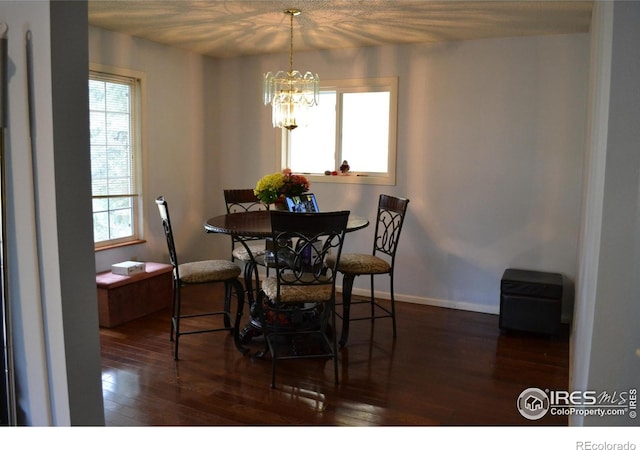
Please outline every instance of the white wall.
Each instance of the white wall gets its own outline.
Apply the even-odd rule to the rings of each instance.
[[[609,105],[609,96],[611,69],[611,53],[613,22],[613,3],[599,2],[594,5],[591,28],[591,44],[589,96],[584,181],[583,215],[578,258],[579,271],[577,276],[575,297],[574,326],[570,346],[571,355],[570,374],[570,386],[572,390],[584,390],[588,389],[590,359],[594,316],[597,291],[598,272],[604,191]],[[584,417],[577,416],[570,419],[572,425],[583,425]]]
[[[40,151],[41,172],[38,176],[48,179],[50,184],[52,178],[51,107],[50,89],[46,83],[50,79],[49,32],[49,11],[47,3],[41,2],[28,9],[15,3],[2,4],[1,19],[8,25],[9,81],[9,127],[6,140],[7,186],[7,240],[10,246],[5,264],[8,273],[9,293],[16,371],[18,418],[32,424],[45,425],[51,423],[56,413],[52,411],[45,339],[49,339],[49,347],[64,360],[64,353],[61,334],[53,333],[47,336],[44,326],[43,300],[38,269],[36,230],[36,212],[33,204],[34,194],[31,151],[27,118],[28,114],[26,75],[25,32],[30,28],[40,30],[33,35],[33,56],[39,56],[41,76],[33,83],[46,92],[39,101],[35,116],[41,127],[39,137],[35,144]],[[46,290],[50,305],[49,313],[57,324],[60,316],[60,287],[55,277],[57,267],[53,266],[51,281]],[[45,211],[40,212],[40,218],[52,222],[52,227],[44,230],[47,237],[46,241],[55,244],[55,212],[48,207],[51,200],[50,191],[42,193],[48,197],[43,204]],[[62,373],[59,381],[60,387],[66,385],[66,374]],[[61,415],[68,415],[68,408],[59,403]]]
[[[606,119],[606,159],[604,172],[603,201],[597,272],[590,275],[597,277],[595,299],[590,305],[593,309],[591,334],[586,333],[591,343],[586,358],[588,368],[587,383],[574,387],[612,393],[637,389],[640,378],[640,328],[637,321],[640,316],[640,281],[638,274],[640,267],[640,153],[638,149],[640,137],[640,60],[637,43],[640,38],[640,4],[635,2],[616,2],[607,6],[608,11],[613,11],[613,31],[609,34],[611,50],[610,92]],[[583,420],[586,425],[637,426],[637,418],[631,418],[627,415],[610,417],[588,417]]]
[[[353,213],[373,219],[379,193],[410,197],[409,213],[399,248],[396,290],[402,300],[497,313],[499,304],[499,280],[505,268],[514,267],[559,272],[574,281],[577,271],[577,241],[579,232],[589,52],[589,36],[584,34],[558,36],[484,40],[427,45],[344,50],[294,54],[296,69],[317,71],[322,79],[399,76],[397,186],[344,185],[313,183],[323,209],[351,209]],[[229,238],[202,234],[202,220],[223,212],[222,193],[223,188],[253,187],[262,174],[278,170],[277,131],[271,127],[270,110],[261,104],[261,73],[287,66],[287,55],[240,58],[208,62],[193,55],[91,27],[90,32],[90,60],[145,71],[150,80],[163,76],[148,89],[149,97],[158,105],[147,114],[148,134],[157,142],[147,148],[157,160],[147,169],[148,200],[166,183],[165,195],[185,204],[179,213],[185,217],[181,229],[190,257],[227,257]],[[346,251],[370,251],[372,227],[349,236]],[[157,255],[160,227],[147,234],[150,241],[138,254]],[[204,102],[216,108],[202,116],[202,105],[196,101],[198,86],[208,89]],[[97,265],[104,270],[112,262],[125,258],[104,253],[97,256]],[[191,76],[201,65],[211,68],[209,78]],[[212,133],[205,148],[200,138],[203,126]],[[188,142],[177,159],[176,141]],[[365,286],[365,280],[356,280],[356,292]],[[188,90],[183,84],[187,78],[194,83]],[[179,86],[180,98],[169,86]]]
[[[6,136],[7,192],[7,261],[13,354],[15,366],[17,420],[19,425],[104,425],[101,385],[97,306],[92,249],[89,160],[86,150],[88,141],[88,107],[86,82],[87,48],[87,15],[86,2],[0,2],[0,19],[8,24],[9,70],[9,125]],[[28,86],[26,40],[27,32],[31,32],[30,46],[33,57],[33,136],[29,128]]]
[[[378,194],[385,192],[410,198],[409,214],[400,245],[396,287],[402,299],[497,313],[499,298],[499,280],[505,268],[514,267],[561,272],[571,280],[575,279],[580,211],[588,65],[588,35],[485,40],[432,45],[337,51],[296,55],[295,66],[302,70],[313,69],[326,79],[356,77],[399,76],[399,93],[397,187],[315,184],[311,189],[318,194],[325,209],[349,208],[357,214],[373,218]],[[275,168],[274,141],[267,108],[247,108],[240,117],[222,116],[222,140],[223,166],[237,167],[220,179],[225,185],[238,184],[239,163],[249,160],[256,162],[242,171],[252,180]],[[221,103],[255,104],[260,94],[260,73],[280,67],[287,62],[280,56],[221,62],[221,84],[226,86]],[[371,230],[349,237],[346,250],[370,251]],[[356,287],[365,287],[366,280],[356,280]],[[234,123],[257,124],[249,127],[236,127]],[[241,86],[231,80],[243,80]]]
[[[144,151],[143,156],[144,187],[144,237],[148,243],[114,250],[96,252],[96,269],[100,271],[109,270],[112,263],[130,259],[149,261],[168,262],[168,255],[157,208],[153,200],[163,194],[168,201],[177,245],[183,258],[198,259],[211,257],[213,241],[204,233],[202,225],[206,216],[218,212],[209,202],[214,193],[220,193],[215,168],[215,145],[211,142],[215,137],[213,130],[217,129],[212,101],[216,97],[208,91],[216,78],[209,73],[215,70],[216,62],[194,54],[90,27],[89,54],[90,62],[138,71],[145,74],[146,90],[143,106]]]

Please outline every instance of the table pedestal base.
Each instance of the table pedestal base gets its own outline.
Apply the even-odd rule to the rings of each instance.
[[[285,327],[292,327],[296,328],[301,327],[311,329],[319,327],[324,309],[322,303],[316,304],[308,304],[303,307],[299,305],[293,305],[289,308],[283,308],[279,312],[278,326]],[[262,335],[262,321],[254,301],[250,308],[250,320],[239,333],[239,339],[241,344],[245,345],[250,343],[253,339]],[[269,307],[266,312],[267,320],[270,325],[276,322],[275,314],[275,310]]]

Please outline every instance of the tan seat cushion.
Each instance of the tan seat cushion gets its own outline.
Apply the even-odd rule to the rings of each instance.
[[[229,280],[238,277],[241,272],[240,267],[231,261],[223,260],[206,260],[202,261],[184,263],[179,265],[180,278],[183,283],[199,283],[221,281]]]
[[[379,257],[369,254],[348,253],[341,255],[338,270],[343,273],[356,274],[377,274],[388,273],[391,269],[390,264],[385,260]]]
[[[323,302],[331,300],[332,286],[330,285],[281,285],[280,300],[282,303],[311,302]],[[262,284],[262,289],[269,299],[275,299],[277,295],[277,278],[273,277],[267,277]]]
[[[232,254],[234,258],[239,260],[245,262],[251,261],[251,258],[245,247],[241,245],[233,249]],[[249,246],[250,250],[254,257],[264,255],[265,251],[265,247],[263,243],[262,245]]]

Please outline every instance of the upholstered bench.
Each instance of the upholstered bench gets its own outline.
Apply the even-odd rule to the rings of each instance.
[[[561,274],[517,269],[506,269],[501,280],[501,292],[499,326],[501,330],[518,330],[553,335],[559,334],[561,325],[561,314],[563,291],[563,278]]]
[[[146,262],[145,272],[129,276],[113,274],[109,271],[96,274],[96,279],[98,295],[99,326],[107,328],[113,327],[123,323],[149,314],[171,306],[172,296],[172,266],[160,263]]]

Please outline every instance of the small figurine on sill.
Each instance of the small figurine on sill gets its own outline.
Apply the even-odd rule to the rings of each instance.
[[[344,160],[339,168],[341,173],[344,175],[348,174],[350,167],[347,161],[348,160]]]

